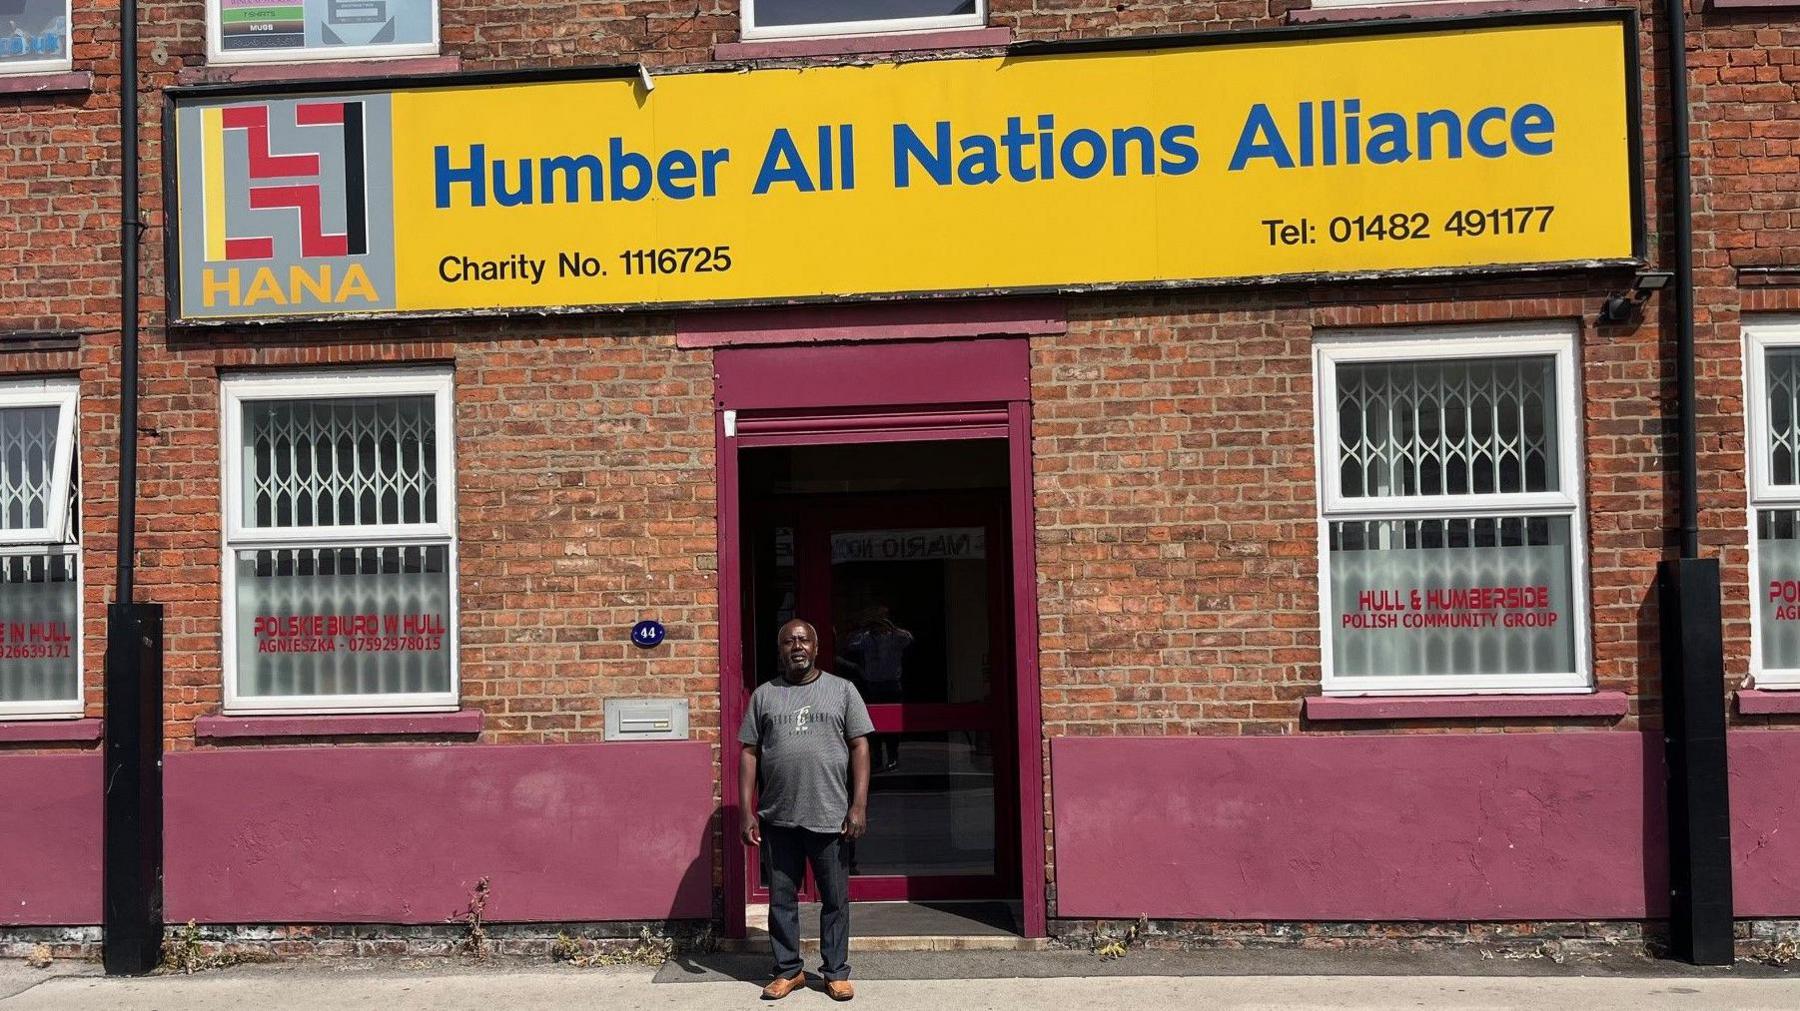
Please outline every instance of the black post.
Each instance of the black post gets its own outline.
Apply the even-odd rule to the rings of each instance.
[[[1729,965],[1734,957],[1729,807],[1719,568],[1717,559],[1700,559],[1698,464],[1689,89],[1686,50],[1685,0],[1668,0],[1666,21],[1669,70],[1665,83],[1671,127],[1674,263],[1679,488],[1678,559],[1659,565],[1659,585],[1669,840],[1672,939],[1674,955],[1698,965]]]
[[[141,975],[155,968],[160,955],[162,928],[162,787],[160,769],[162,750],[162,610],[159,604],[114,604],[109,607],[105,701],[105,765],[103,891],[103,962],[108,975]]]
[[[135,511],[137,494],[139,251],[142,231],[139,206],[138,41],[136,0],[121,0],[119,80],[121,153],[120,164],[121,207],[119,476],[116,501],[118,520],[115,597],[108,610],[104,711],[103,962],[108,975],[138,975],[154,969],[160,954],[162,926],[162,809],[161,768],[162,731],[161,608],[134,603]]]
[[[1734,957],[1732,885],[1724,681],[1720,611],[1720,570],[1716,559],[1665,560],[1659,567],[1659,599],[1668,795],[1671,937],[1674,956],[1698,965],[1730,965]]]
[[[1690,122],[1684,0],[1668,0],[1669,97],[1673,156],[1671,165],[1674,223],[1674,289],[1677,342],[1676,354],[1680,472],[1680,558],[1699,558],[1697,431],[1697,414],[1695,386],[1693,240],[1690,150]]]

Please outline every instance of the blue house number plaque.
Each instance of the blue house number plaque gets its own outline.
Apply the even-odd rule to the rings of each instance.
[[[662,624],[654,620],[645,620],[637,623],[631,631],[631,640],[637,646],[644,649],[653,648],[663,642],[667,631]]]

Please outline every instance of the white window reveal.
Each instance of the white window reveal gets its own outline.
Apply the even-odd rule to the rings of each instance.
[[[983,27],[986,23],[985,0],[743,0],[741,37],[746,40],[808,38],[853,35],[866,35]]]
[[[1800,688],[1800,321],[1773,321],[1747,326],[1748,446],[1751,502],[1752,597],[1757,609],[1753,638],[1752,677],[1759,688]]]
[[[280,62],[428,55],[438,54],[438,0],[208,0],[208,59],[217,63]]]
[[[1369,694],[1588,691],[1586,588],[1580,499],[1573,335],[1462,331],[1403,336],[1390,334],[1322,339],[1318,345],[1324,689],[1328,694]]]
[[[82,587],[75,443],[78,385],[73,379],[0,384],[0,718],[69,718],[83,715],[80,637]]]
[[[0,75],[60,72],[72,69],[69,29],[71,17],[70,0],[11,0],[0,4]]]
[[[226,502],[225,626],[227,630],[226,707],[230,713],[452,710],[458,703],[456,664],[454,467],[449,372],[243,378],[224,383]]]

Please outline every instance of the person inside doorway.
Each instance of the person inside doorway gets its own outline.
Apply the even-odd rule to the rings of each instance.
[[[845,642],[845,651],[854,658],[855,669],[859,673],[865,702],[871,705],[899,703],[903,701],[905,652],[914,642],[914,635],[894,622],[886,605],[876,604],[860,615],[855,629]],[[877,771],[889,771],[897,768],[899,757],[899,737],[892,734],[877,734],[872,736],[874,765]]]
[[[806,983],[800,949],[798,888],[810,863],[821,901],[820,933],[821,971],[829,997],[844,1002],[854,997],[848,962],[850,846],[866,831],[870,757],[867,739],[874,729],[864,701],[851,683],[817,668],[818,636],[812,624],[795,618],[782,625],[776,638],[782,676],[761,684],[753,693],[739,732],[741,836],[748,845],[767,848],[770,896],[769,927],[774,959],[774,978],[762,991],[763,1000],[781,999]]]

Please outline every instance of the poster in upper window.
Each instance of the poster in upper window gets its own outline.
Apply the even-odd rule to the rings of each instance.
[[[435,43],[435,0],[294,0],[272,3],[262,0],[218,0],[218,48],[221,55],[283,54],[332,56],[335,51],[429,47]]]
[[[57,64],[67,65],[70,55],[68,31],[69,12],[67,0],[0,0],[0,74],[29,69],[43,69],[46,65]]]

